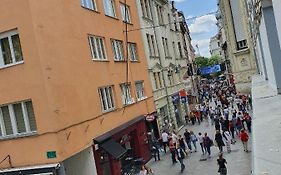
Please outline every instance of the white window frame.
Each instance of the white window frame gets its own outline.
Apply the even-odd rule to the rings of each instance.
[[[120,84],[120,86],[122,94],[122,99],[123,105],[128,105],[134,103],[134,101],[131,94],[131,87],[130,83],[124,83]]]
[[[107,86],[98,88],[98,92],[100,97],[100,99],[102,110],[103,112],[107,112],[111,111],[115,109],[114,92],[114,87],[113,85],[111,86]],[[103,102],[104,99],[104,103]],[[103,104],[105,103],[105,105]]]
[[[92,10],[97,11],[96,0],[80,0],[81,4],[81,6],[87,9],[88,9]]]
[[[130,60],[133,61],[138,61],[139,60],[138,57],[137,47],[136,43],[133,43],[129,42],[128,45],[128,51],[130,55]]]
[[[104,10],[105,15],[116,18],[116,13],[115,4],[115,0],[103,0]],[[106,9],[109,8],[111,9]]]
[[[24,58],[20,61],[16,62],[16,58],[13,46],[12,39],[11,37],[15,35],[19,35],[18,31],[17,30],[13,30],[11,31],[0,33],[0,40],[4,38],[8,38],[9,44],[10,49],[12,58],[12,63],[8,64],[5,65],[4,62],[4,56],[3,58],[1,43],[0,46],[0,68],[4,68],[9,67],[15,65],[24,63]],[[23,55],[22,48],[21,46],[22,57],[25,57]]]
[[[0,106],[0,128],[1,128],[0,132],[2,132],[0,139],[3,139],[12,138],[24,136],[33,135],[38,132],[37,131],[31,131],[29,118],[28,115],[26,105],[25,103],[30,101],[32,100],[24,100],[26,101],[22,101],[8,104]],[[20,133],[18,131],[16,118],[13,107],[14,104],[21,104],[21,108],[22,108],[24,123],[26,132]],[[7,106],[9,111],[10,118],[13,132],[13,134],[7,135],[2,112],[1,107],[5,107],[3,106]]]
[[[131,23],[130,8],[127,4],[121,3],[120,4],[120,8],[123,22],[130,23]]]
[[[89,35],[88,38],[90,46],[92,58],[92,60],[107,60],[106,48],[105,47],[104,37],[97,36],[93,35]],[[95,56],[95,52],[97,56],[96,58]],[[99,50],[100,49],[102,50]]]
[[[135,81],[136,92],[136,96],[138,101],[142,100],[148,97],[145,96],[144,83],[144,81],[137,81],[136,83]],[[142,88],[141,91],[139,91],[138,86],[139,85],[141,85]]]
[[[123,41],[119,40],[111,39],[112,50],[113,52],[115,62],[116,61],[125,61],[124,52]]]

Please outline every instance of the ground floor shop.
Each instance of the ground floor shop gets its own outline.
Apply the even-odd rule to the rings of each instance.
[[[140,116],[98,137],[94,139],[94,155],[97,172],[98,175],[119,175],[123,172],[138,172],[141,164],[147,162],[151,157],[150,140],[149,142],[150,137],[147,133],[147,129],[146,116]],[[156,132],[154,126],[149,127],[149,132]]]

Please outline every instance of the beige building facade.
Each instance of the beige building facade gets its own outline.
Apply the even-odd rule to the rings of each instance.
[[[243,93],[249,93],[251,84],[250,85],[251,80],[251,76],[257,73],[256,63],[252,41],[250,30],[249,21],[247,17],[248,15],[247,10],[246,1],[242,0],[219,0],[218,2],[221,13],[223,26],[226,36],[226,48],[227,56],[230,60],[231,70],[234,75],[234,79],[236,86],[237,91]]]

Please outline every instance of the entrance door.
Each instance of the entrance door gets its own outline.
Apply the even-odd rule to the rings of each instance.
[[[112,175],[110,160],[108,153],[104,152],[106,151],[101,151],[100,156],[101,154],[100,159],[100,163],[102,171],[102,174],[105,175]]]

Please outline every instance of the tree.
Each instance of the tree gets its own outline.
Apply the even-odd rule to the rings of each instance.
[[[213,66],[214,65],[222,63],[221,62],[221,57],[218,55],[214,55],[213,57],[212,55],[208,62],[209,64],[209,66]]]
[[[205,57],[197,57],[196,59],[195,57],[195,62],[198,68],[209,66],[209,58]]]

